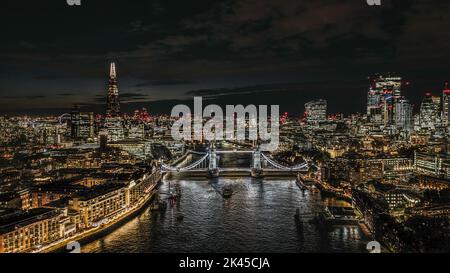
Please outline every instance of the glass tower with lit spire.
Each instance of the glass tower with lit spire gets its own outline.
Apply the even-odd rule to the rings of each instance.
[[[108,86],[107,103],[107,107],[106,116],[104,122],[104,126],[101,134],[107,135],[107,141],[110,142],[118,141],[124,139],[124,127],[123,120],[120,114],[119,94],[117,84],[117,80],[116,67],[114,61],[110,65],[109,82]]]
[[[118,116],[120,112],[119,95],[117,83],[117,77],[115,64],[113,61],[110,65],[110,70],[108,87],[107,102],[107,115],[112,116]]]

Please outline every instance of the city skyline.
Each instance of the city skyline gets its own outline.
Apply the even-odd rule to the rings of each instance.
[[[118,78],[116,70],[116,64],[114,61],[109,63],[108,73],[109,77],[106,81],[104,94],[96,96],[97,103],[90,105],[75,102],[69,94],[61,94],[61,96],[68,97],[64,100],[71,106],[69,108],[37,109],[17,109],[0,113],[13,116],[22,114],[37,115],[56,115],[68,112],[75,108],[79,109],[85,112],[93,112],[97,114],[111,113],[111,107],[117,109],[113,111],[113,115],[124,114],[131,114],[137,110],[145,109],[150,113],[156,115],[169,115],[171,109],[178,104],[184,104],[191,105],[193,96],[203,97],[208,101],[215,104],[224,105],[237,101],[244,105],[248,105],[254,102],[254,95],[256,91],[262,97],[267,96],[266,100],[259,98],[259,102],[266,103],[273,102],[271,90],[276,89],[282,85],[284,89],[280,92],[288,92],[298,88],[298,84],[294,83],[272,84],[260,86],[248,86],[228,89],[222,88],[214,91],[208,90],[199,90],[186,92],[191,96],[184,99],[178,99],[168,100],[163,103],[160,101],[146,101],[142,102],[137,99],[141,95],[119,91],[118,82]],[[421,97],[410,97],[411,80],[403,78],[399,73],[393,72],[386,73],[376,73],[366,78],[366,86],[362,93],[363,102],[356,100],[358,104],[353,100],[353,107],[360,110],[357,111],[340,108],[335,99],[324,99],[324,97],[329,97],[330,94],[325,94],[321,97],[316,93],[311,95],[307,98],[303,98],[297,94],[293,93],[288,94],[288,97],[293,96],[300,97],[303,102],[295,103],[297,110],[293,110],[292,116],[301,118],[305,118],[306,108],[307,103],[317,100],[331,101],[326,115],[342,114],[346,115],[359,114],[364,114],[369,106],[371,87],[373,79],[377,77],[392,77],[399,78],[398,96],[410,102],[412,114],[419,113],[423,100],[430,96],[443,98],[444,93],[449,90],[448,81],[445,81],[442,85],[442,89],[434,92],[429,91],[423,93]],[[287,113],[291,108],[281,105],[282,112]],[[41,96],[31,97],[26,98],[32,100],[37,99]],[[111,105],[110,100],[116,101],[117,106]],[[108,102],[105,107],[104,98],[106,97]],[[120,111],[120,105],[123,105],[124,111]],[[151,111],[155,108],[151,106],[156,106],[157,111]],[[277,97],[275,101],[279,101]],[[10,98],[13,96],[6,96]]]
[[[1,45],[0,80],[1,112],[10,114],[27,112],[44,114],[66,112],[74,103],[96,112],[103,112],[102,101],[107,85],[105,81],[106,67],[113,60],[121,67],[118,71],[123,107],[127,112],[145,106],[153,113],[164,113],[180,100],[188,101],[193,94],[203,94],[218,102],[232,100],[246,102],[249,94],[262,93],[257,104],[264,104],[276,97],[282,110],[295,114],[302,114],[301,105],[313,99],[320,98],[335,102],[329,105],[331,112],[365,112],[361,105],[366,100],[367,78],[376,73],[396,72],[411,83],[406,95],[417,109],[425,93],[431,92],[438,96],[448,78],[446,60],[449,56],[445,29],[449,19],[444,13],[449,4],[441,2],[432,4],[428,1],[385,1],[381,7],[369,7],[365,2],[356,0],[346,3],[319,1],[309,6],[297,1],[282,1],[276,4],[266,1],[227,1],[220,3],[216,1],[201,1],[185,4],[174,1],[138,1],[134,5],[121,8],[121,3],[108,2],[109,14],[99,15],[103,2],[85,3],[79,7],[70,7],[63,1],[51,1],[43,3],[32,3],[24,7],[9,2],[5,4],[9,13],[2,17],[6,42]],[[13,17],[20,11],[24,22],[18,25]],[[35,5],[39,5],[42,17],[33,12]],[[86,20],[75,20],[80,15]],[[433,40],[439,40],[430,48]]]
[[[3,6],[8,11],[0,19],[4,39],[0,46],[0,253],[167,253],[168,263],[155,259],[166,268],[189,269],[238,268],[255,269],[278,268],[272,253],[448,253],[450,248],[450,70],[446,60],[450,59],[450,2],[421,0],[345,0],[207,0],[185,1],[168,0],[108,1],[35,1],[25,4],[7,0]],[[343,268],[355,267],[341,258],[335,263],[324,256],[328,262]],[[275,255],[287,260],[297,268],[300,260],[290,255]],[[197,259],[192,255],[201,253],[206,259]],[[249,258],[233,258],[251,252]]]

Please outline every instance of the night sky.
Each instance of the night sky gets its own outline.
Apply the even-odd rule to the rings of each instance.
[[[445,81],[450,80],[450,1],[438,0],[382,0],[382,7],[368,6],[365,0],[192,0],[124,1],[82,0],[81,7],[69,7],[64,0],[26,1],[2,1],[0,21],[1,32],[0,47],[0,112],[12,114],[21,113],[62,113],[70,111],[73,104],[101,113],[105,112],[106,90],[109,61],[115,61],[117,66],[121,104],[124,111],[145,107],[152,113],[169,113],[174,104],[191,101],[194,95],[202,95],[209,103],[230,104],[280,104],[281,110],[294,114],[303,113],[303,104],[310,99],[327,98],[330,112],[364,112],[368,85],[367,76],[377,72],[396,72],[410,81],[412,85],[403,92],[417,107],[426,91],[439,95]]]

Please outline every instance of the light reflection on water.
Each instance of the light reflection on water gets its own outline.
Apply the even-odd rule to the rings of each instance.
[[[82,247],[82,252],[365,252],[366,241],[362,240],[360,230],[356,227],[336,227],[330,232],[324,231],[308,221],[324,206],[320,196],[309,191],[303,192],[297,187],[293,179],[256,180],[249,177],[236,179],[222,177],[213,182],[203,179],[181,179],[170,182],[171,189],[178,183],[183,193],[180,202],[173,207],[168,206],[164,214],[153,213],[148,209],[111,233]],[[225,200],[218,192],[224,185],[231,185],[234,191],[233,196]],[[303,228],[299,230],[294,220],[294,214],[298,207],[302,215]],[[169,183],[166,179],[161,186],[160,193],[169,192]],[[183,214],[183,220],[176,219]]]

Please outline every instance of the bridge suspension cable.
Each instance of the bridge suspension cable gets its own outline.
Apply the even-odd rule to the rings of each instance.
[[[63,113],[65,114],[60,115],[58,118],[59,123],[62,124],[64,119],[69,120],[71,118],[71,114],[67,113]]]
[[[280,164],[271,159],[265,155],[266,154],[261,153],[262,156],[268,163],[276,168],[284,170],[304,170],[308,169],[308,165],[306,162],[302,164],[291,167],[288,167]]]
[[[184,171],[188,171],[198,166],[203,162],[209,157],[209,154],[205,154],[203,157],[191,164],[187,166],[183,167],[173,167],[168,165],[162,164],[161,167],[163,171],[170,171],[177,172]]]

